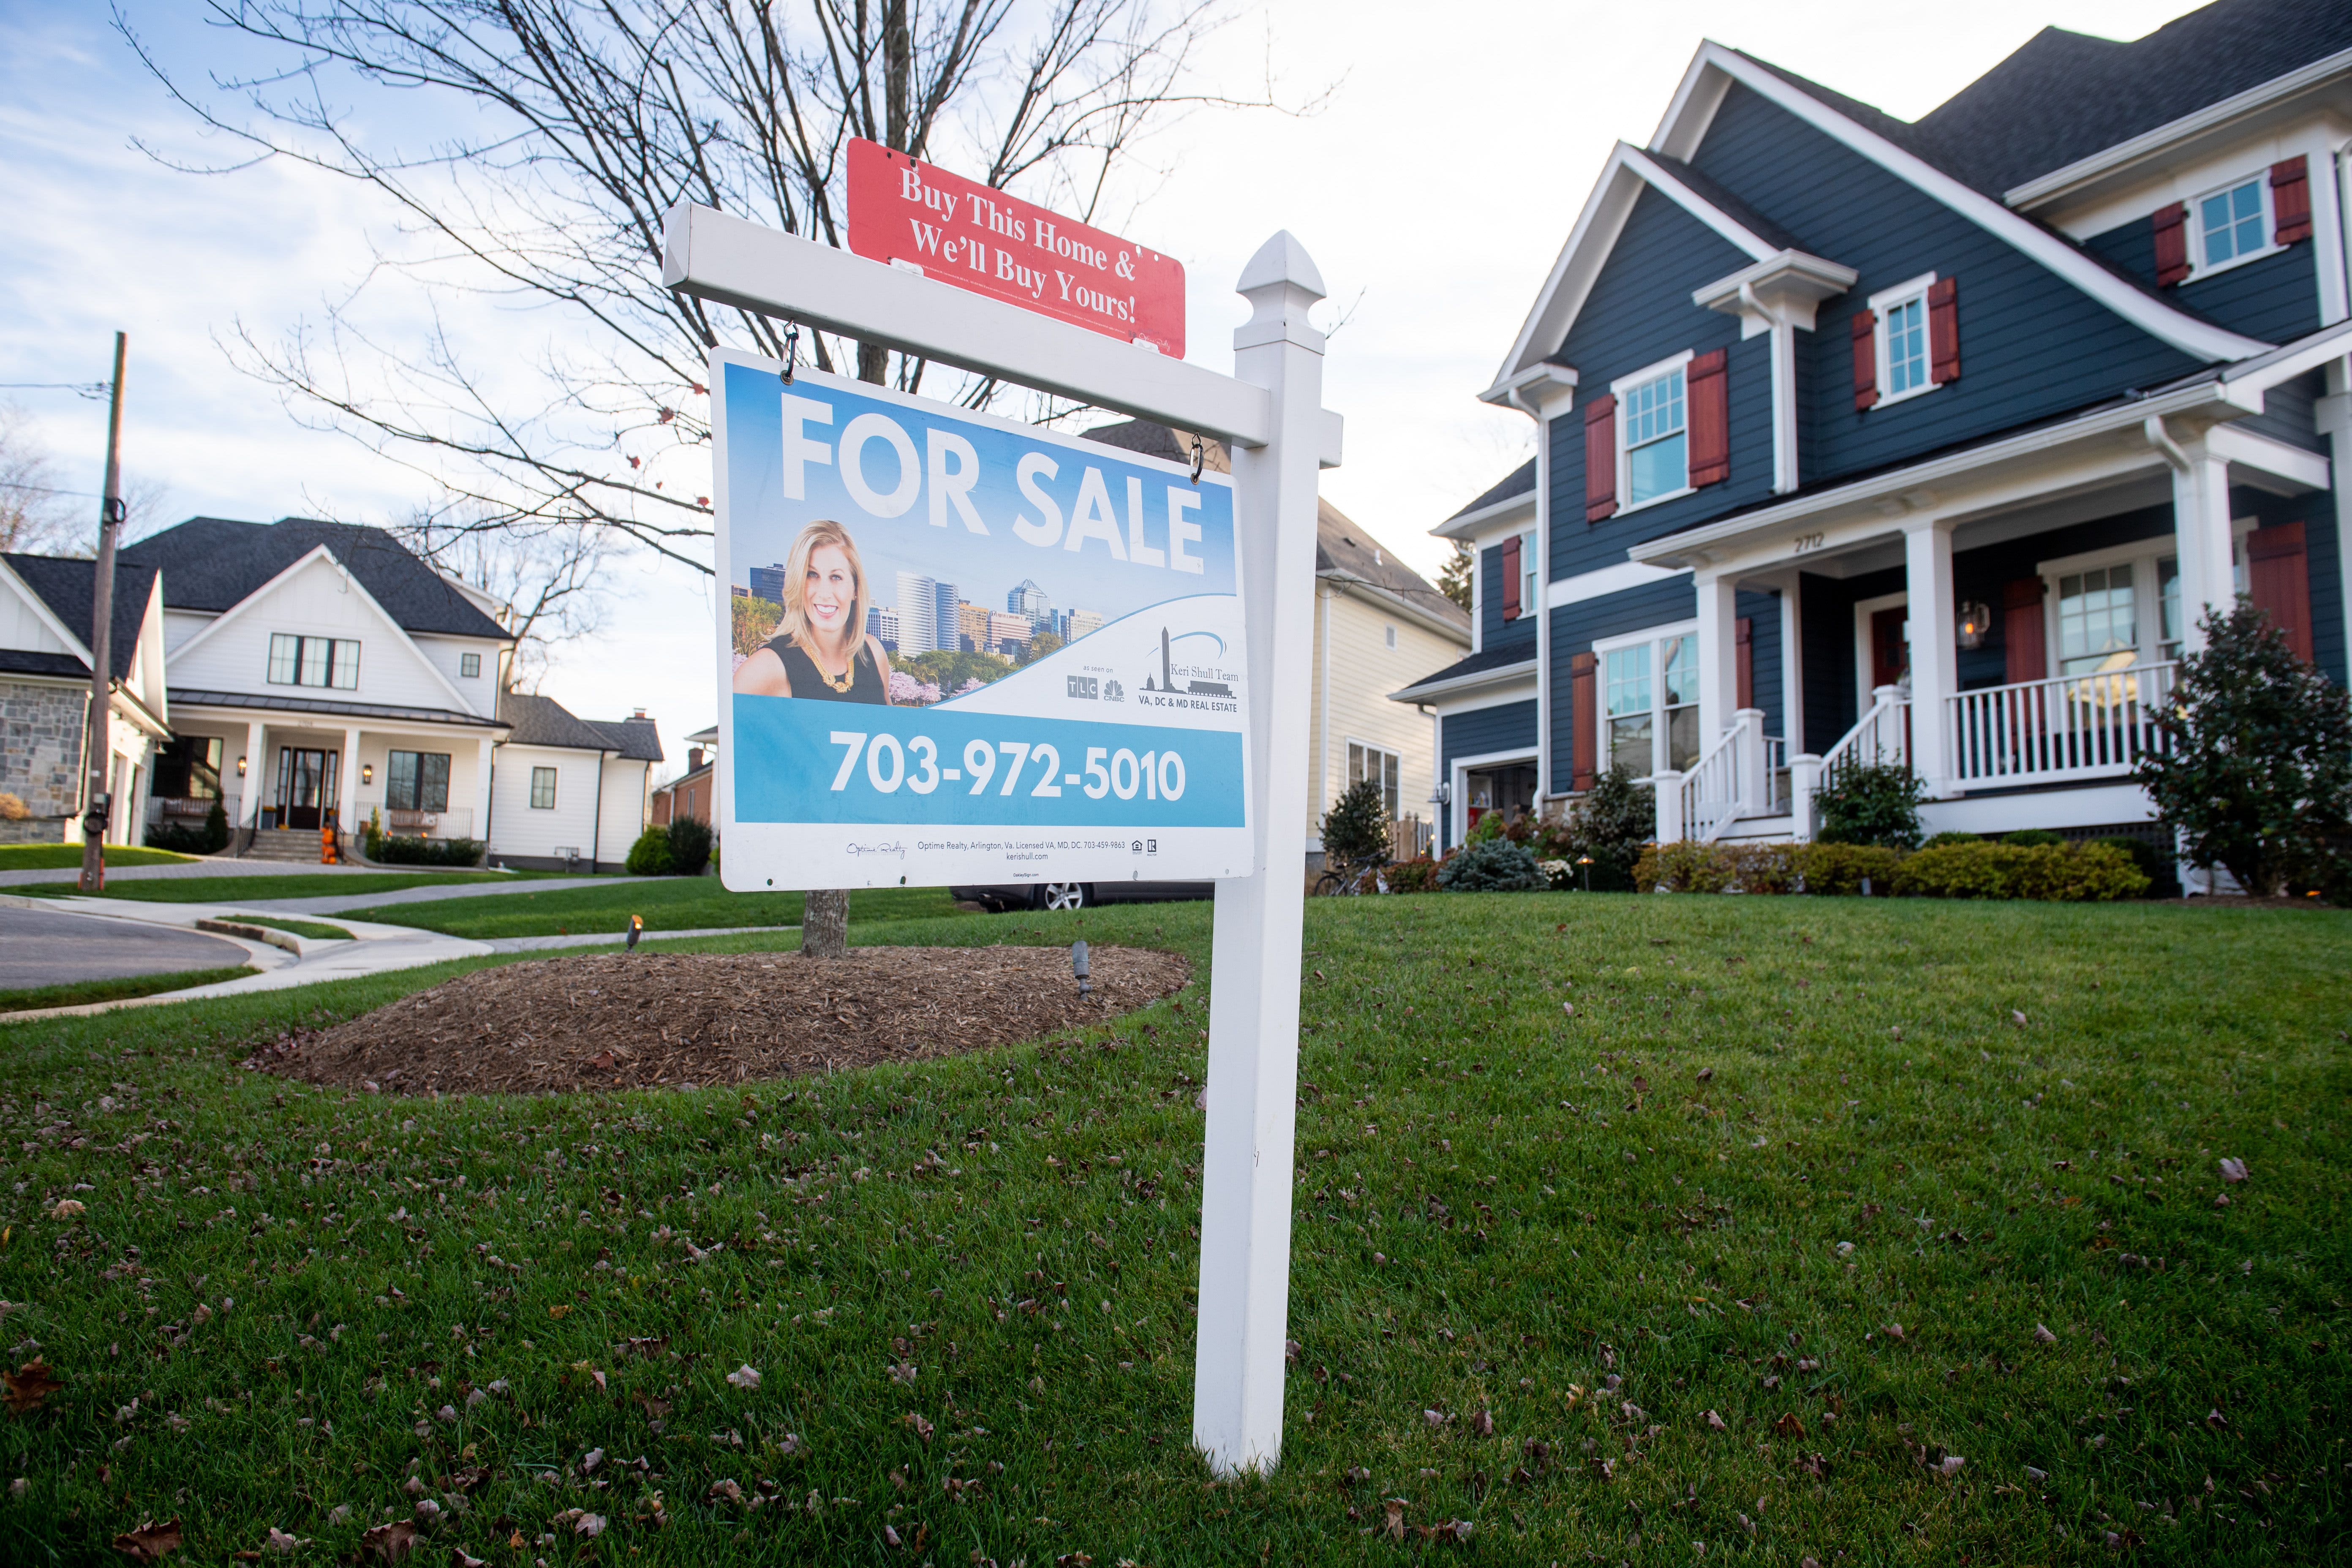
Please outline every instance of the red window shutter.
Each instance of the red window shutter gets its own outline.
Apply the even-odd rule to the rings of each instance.
[[[1589,651],[1573,655],[1570,659],[1570,717],[1574,738],[1572,748],[1572,790],[1579,792],[1591,790],[1597,779],[1596,757],[1600,720],[1597,710],[1597,657]]]
[[[1507,621],[1517,619],[1523,611],[1520,602],[1521,553],[1521,536],[1513,536],[1504,542],[1501,548],[1503,584],[1502,606],[1502,618]]]
[[[1587,405],[1584,416],[1586,513],[1588,522],[1597,522],[1613,515],[1617,509],[1616,471],[1615,398],[1604,394]]]
[[[2156,274],[2156,281],[2159,287],[2169,287],[2186,279],[2189,272],[2185,226],[2187,208],[2184,203],[2174,203],[2157,211],[2152,217]]]
[[[2313,658],[2307,561],[2304,522],[2298,521],[2254,530],[2247,541],[2250,596],[2254,606],[2265,612],[2284,634],[2292,651],[2308,664]]]
[[[1728,448],[1727,352],[1719,349],[1693,358],[1685,373],[1689,435],[1688,456],[1688,482],[1694,489],[1724,481],[1729,476]]]
[[[1957,314],[1957,279],[1947,276],[1930,286],[1927,293],[1928,330],[1932,384],[1942,384],[1959,378],[1960,365]]]
[[[1857,412],[1868,411],[1878,400],[1875,381],[1875,346],[1877,318],[1875,310],[1865,308],[1852,318],[1851,328],[1854,407]]]
[[[1736,709],[1753,708],[1753,617],[1738,617],[1736,622]]]
[[[2273,164],[2270,171],[2274,242],[2284,246],[2312,237],[2312,223],[2307,157],[2300,155]]]
[[[2004,586],[2002,635],[2006,658],[2005,682],[2014,684],[2047,679],[2046,628],[2043,614],[2044,584],[2040,577],[2013,580]]]

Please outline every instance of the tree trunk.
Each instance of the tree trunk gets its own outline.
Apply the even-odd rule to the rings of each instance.
[[[810,890],[804,896],[802,952],[804,957],[826,959],[845,957],[849,893],[846,889]]]

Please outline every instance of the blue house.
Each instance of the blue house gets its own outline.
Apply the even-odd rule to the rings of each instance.
[[[1556,812],[1614,763],[1656,782],[1661,838],[1805,838],[1822,782],[1857,763],[1906,759],[1927,784],[1930,828],[2158,834],[2147,797],[2128,778],[2203,612],[2243,594],[2275,617],[2300,655],[2344,682],[2352,563],[2339,542],[2340,460],[2352,452],[2352,323],[2344,195],[2352,119],[2352,5],[2221,0],[2129,44],[2047,29],[1950,100],[1910,124],[1735,49],[1701,47],[1647,146],[1616,145],[1484,399],[1537,421],[1537,456],[1433,531],[1476,549],[1473,653],[1392,696],[1435,714],[1448,844],[1486,810]]]

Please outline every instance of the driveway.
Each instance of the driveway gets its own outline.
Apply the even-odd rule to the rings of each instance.
[[[249,963],[248,950],[239,943],[195,931],[50,910],[0,907],[0,991],[204,969],[233,967]]]

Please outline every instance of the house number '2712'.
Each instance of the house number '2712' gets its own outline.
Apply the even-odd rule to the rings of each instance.
[[[1794,542],[1794,552],[1801,554],[1821,548],[1823,543],[1825,536],[1823,532],[1814,532],[1798,536]]]

